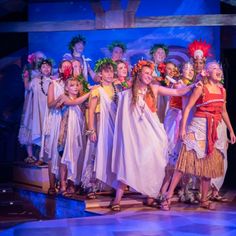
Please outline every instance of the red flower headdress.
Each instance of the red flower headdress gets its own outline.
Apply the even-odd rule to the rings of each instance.
[[[194,40],[191,44],[189,44],[188,48],[188,52],[190,56],[194,59],[205,59],[209,56],[211,56],[210,52],[211,45],[206,43],[206,41],[202,41],[201,38],[198,42],[198,40]]]
[[[150,67],[153,71],[155,66],[154,63],[151,61],[143,60],[139,60],[134,66],[131,72],[131,76],[134,78],[136,77],[139,72],[140,74],[140,72],[144,66]]]

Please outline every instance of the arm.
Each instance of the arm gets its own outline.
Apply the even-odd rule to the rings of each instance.
[[[88,93],[84,95],[79,97],[74,100],[72,100],[67,97],[63,97],[63,105],[77,105],[81,104],[89,98],[90,94],[91,93]]]
[[[29,81],[30,77],[29,72],[26,68],[23,73],[23,79],[25,91],[26,90],[30,89],[29,88],[29,84],[30,82]]]
[[[95,142],[96,142],[97,138],[96,131],[94,125],[95,117],[95,113],[96,107],[98,103],[98,97],[92,97],[90,100],[89,104],[88,115],[88,125],[89,137],[90,141]]]
[[[56,99],[55,100],[54,93],[54,84],[52,83],[51,82],[48,88],[48,93],[47,100],[48,108],[58,108],[58,106],[62,105],[61,101],[61,96],[60,96]],[[59,104],[60,102],[61,104]]]
[[[228,114],[226,107],[226,103],[225,101],[223,108],[222,115],[222,117],[230,133],[230,138],[231,144],[234,144],[236,141],[236,139],[233,128],[232,127]],[[224,100],[226,101],[226,93],[224,93]]]
[[[184,139],[186,132],[186,124],[189,114],[190,111],[195,104],[197,100],[200,96],[202,93],[202,89],[204,88],[200,87],[198,87],[194,89],[193,93],[190,98],[188,103],[184,110],[182,119],[180,129],[180,136],[183,140]]]
[[[188,86],[175,89],[169,88],[163,86],[159,86],[158,91],[158,93],[162,94],[160,95],[173,96],[181,96],[185,94],[191,90],[195,85],[193,84],[189,86]]]

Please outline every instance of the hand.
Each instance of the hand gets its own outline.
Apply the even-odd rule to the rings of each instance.
[[[97,141],[97,137],[96,132],[93,133],[89,135],[89,140],[94,143]]]
[[[93,90],[99,87],[99,85],[92,85],[94,86],[89,85],[88,88],[91,90]]]
[[[184,128],[180,129],[179,136],[181,140],[184,140],[186,136],[186,130],[187,129]]]
[[[203,86],[203,82],[201,81],[199,81],[193,85],[196,87],[202,87]]]
[[[207,74],[205,69],[203,69],[200,74],[202,77],[205,77]]]
[[[236,138],[234,132],[230,132],[230,142],[231,144],[235,144],[236,140]]]

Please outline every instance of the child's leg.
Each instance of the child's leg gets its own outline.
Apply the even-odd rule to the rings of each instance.
[[[166,193],[171,182],[171,179],[173,175],[174,171],[169,169],[166,169],[165,174],[165,175],[162,185],[160,192],[161,196],[162,195]]]
[[[52,170],[52,164],[50,160],[48,163],[48,167],[49,183],[50,186],[48,192],[49,195],[53,195],[56,194],[55,183],[56,179],[55,174],[53,174],[51,170]]]
[[[64,164],[60,163],[60,167],[59,165],[60,171],[60,178],[61,182],[60,189],[61,192],[66,191],[67,184],[66,186],[67,178],[67,166]]]
[[[124,193],[124,191],[127,185],[119,181],[118,184],[118,186],[116,192],[116,196],[113,202],[113,205],[118,204],[120,204],[121,199]]]
[[[200,207],[205,208],[210,210],[214,210],[215,208],[215,203],[212,202],[208,200],[208,192],[210,185],[210,178],[208,178],[202,177],[201,182],[201,202]]]

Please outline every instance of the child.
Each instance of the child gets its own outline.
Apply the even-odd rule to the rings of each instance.
[[[234,144],[236,139],[233,129],[230,122],[226,108],[226,92],[219,84],[222,78],[222,72],[217,62],[212,62],[207,64],[206,69],[207,72],[206,77],[203,82],[205,84],[195,89],[184,111],[181,125],[180,136],[183,140],[183,142],[176,166],[176,169],[173,176],[170,187],[162,204],[162,210],[170,210],[170,200],[173,194],[175,188],[183,174],[187,173],[197,176],[201,178],[201,198],[200,207],[211,210],[215,209],[215,205],[210,201],[208,201],[207,196],[211,178],[214,178],[222,176],[224,172],[224,164],[223,158],[224,148],[221,144],[224,137],[220,136],[219,132],[224,121],[229,130],[231,143]],[[191,123],[188,127],[187,133],[186,130],[186,124],[190,109],[195,105],[197,108]]]
[[[60,172],[61,187],[60,191],[63,196],[69,196],[75,192],[75,188],[74,183],[78,184],[80,182],[84,156],[84,151],[85,141],[84,137],[85,127],[85,121],[84,116],[79,106],[75,105],[76,106],[67,106],[63,108],[62,118],[60,127],[60,131],[58,144],[59,144],[58,148],[61,159]],[[69,78],[65,83],[65,93],[68,98],[73,101],[78,98],[78,96],[82,91],[82,85],[77,79],[73,78]],[[89,92],[86,96],[81,97],[81,103],[85,101],[89,96]]]
[[[110,185],[112,184],[111,164],[112,144],[114,128],[114,124],[116,109],[117,90],[113,83],[114,77],[114,72],[117,65],[110,59],[107,58],[100,60],[96,63],[95,70],[99,75],[102,79],[101,85],[92,91],[89,101],[88,122],[88,127],[87,134],[89,139],[87,143],[84,165],[83,171],[82,180],[83,185],[89,192],[87,196],[92,199],[96,197],[95,194],[96,191],[103,188],[102,183]]]
[[[37,52],[30,54],[28,57],[28,63],[25,67],[23,73],[23,78],[25,89],[25,99],[22,114],[21,122],[18,139],[21,144],[26,146],[27,153],[28,157],[24,160],[27,163],[34,163],[37,159],[33,155],[33,143],[32,136],[33,114],[33,96],[32,83],[35,77],[40,75],[40,72],[38,68],[39,64],[40,61],[45,58],[45,55],[41,52]]]
[[[122,92],[119,96],[114,135],[112,159],[112,172],[116,174],[116,179],[118,183],[115,200],[111,204],[112,211],[120,211],[120,202],[127,185],[144,195],[148,196],[146,204],[152,206],[154,200],[157,196],[161,187],[165,172],[165,167],[167,163],[167,156],[168,140],[163,126],[159,120],[156,111],[156,99],[159,94],[171,96],[181,96],[190,90],[190,87],[178,89],[171,89],[155,84],[151,84],[153,80],[152,73],[153,75],[154,65],[151,61],[140,60],[134,67],[132,72],[133,78],[132,88]]]

